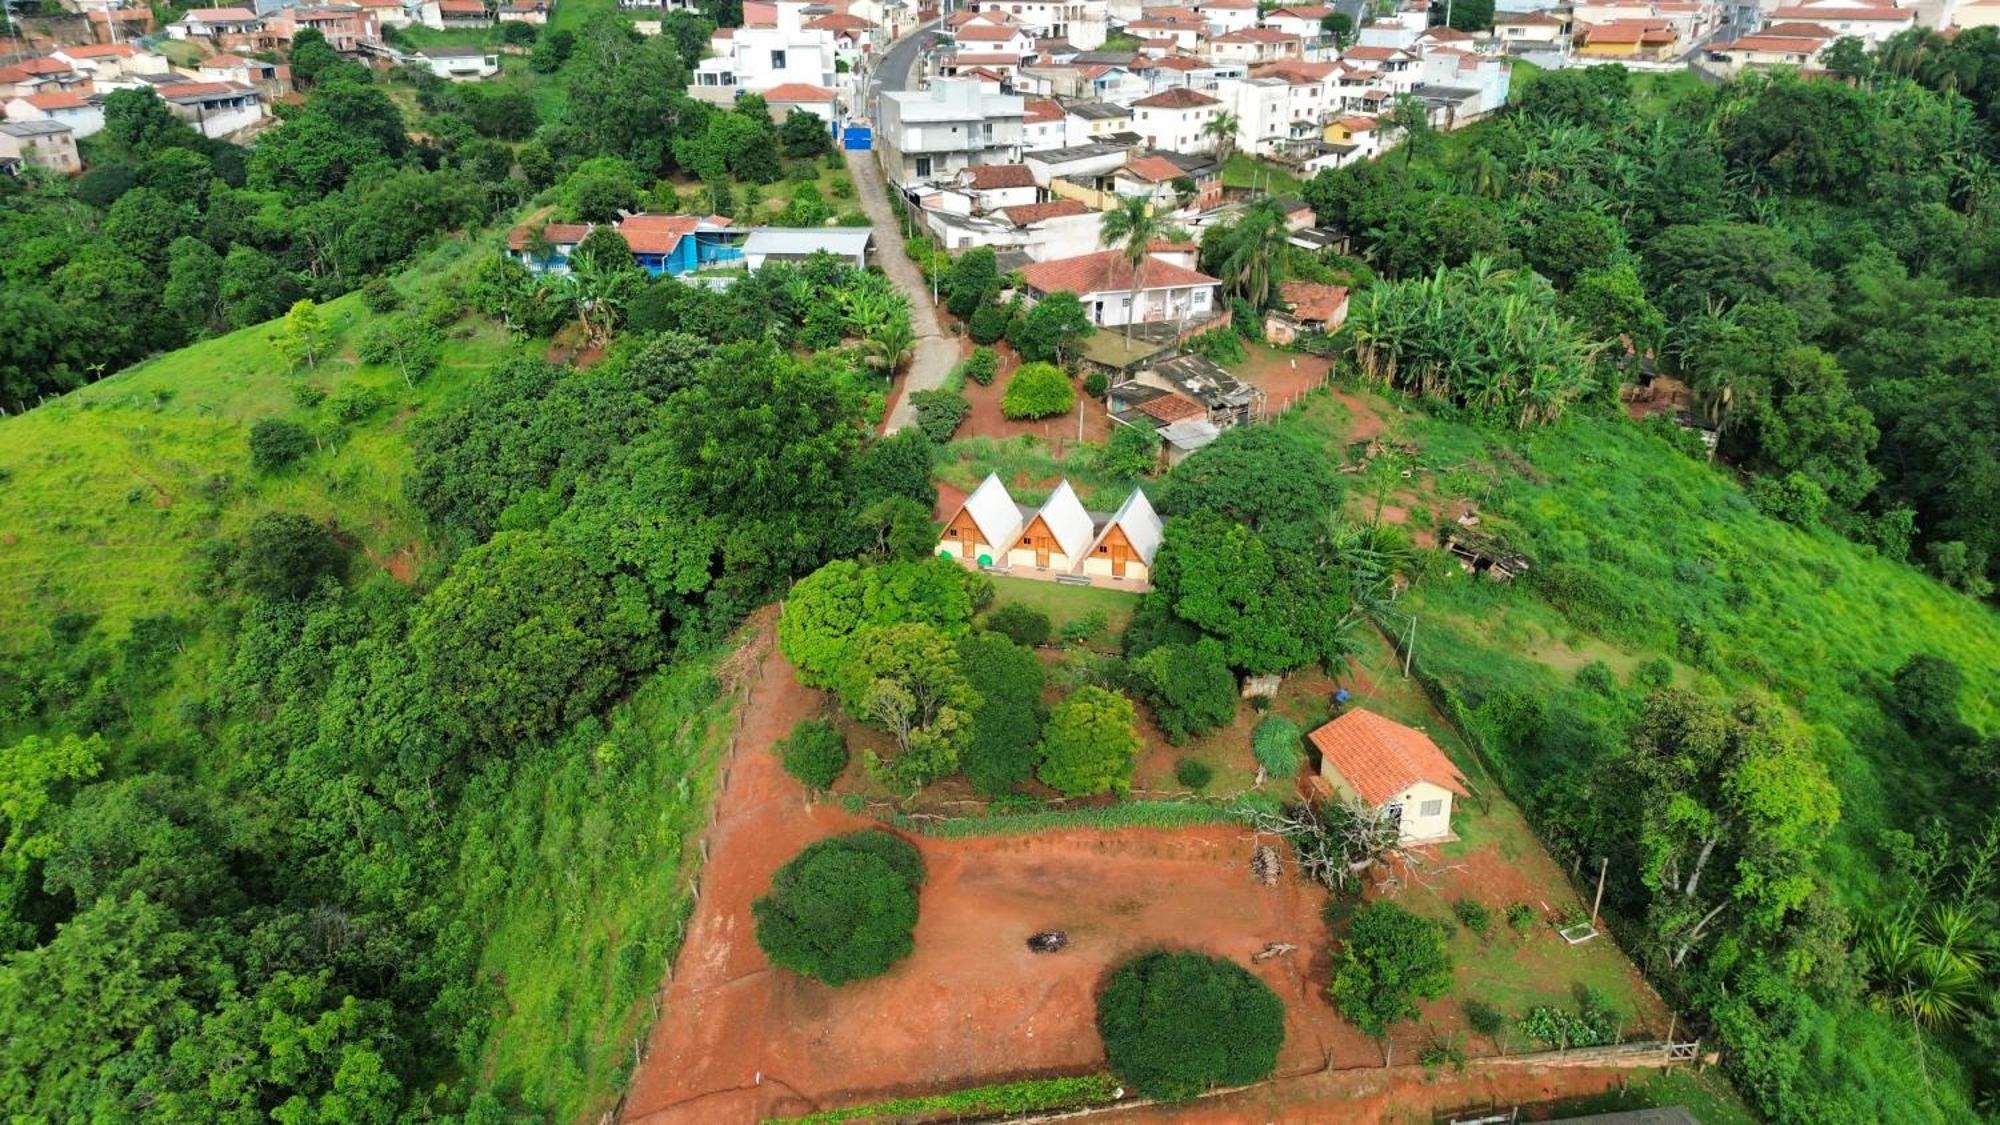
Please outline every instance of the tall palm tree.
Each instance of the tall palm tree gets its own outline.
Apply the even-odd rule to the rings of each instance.
[[[1218,163],[1226,163],[1234,149],[1239,120],[1236,114],[1226,111],[1221,111],[1204,126],[1203,133],[1214,139],[1214,154]]]
[[[1121,248],[1123,257],[1131,272],[1130,294],[1125,329],[1125,344],[1130,349],[1132,323],[1139,315],[1137,302],[1141,286],[1141,277],[1151,243],[1160,237],[1165,228],[1164,219],[1155,213],[1149,200],[1141,196],[1122,197],[1120,206],[1104,213],[1100,227],[1100,245]]]
[[[1266,308],[1275,300],[1282,275],[1289,233],[1284,216],[1274,199],[1263,197],[1251,204],[1240,219],[1228,229],[1223,238],[1220,268],[1232,296],[1240,297],[1258,309]]]

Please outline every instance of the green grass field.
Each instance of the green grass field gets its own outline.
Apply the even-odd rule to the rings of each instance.
[[[1138,595],[1123,591],[1097,587],[1073,586],[1035,579],[997,576],[992,579],[996,589],[994,607],[1009,603],[1022,604],[1047,614],[1057,635],[1067,626],[1094,614],[1101,614],[1106,624],[1094,634],[1090,642],[1091,647],[1113,651],[1137,607]]]
[[[998,474],[1018,503],[1033,505],[1044,501],[1060,479],[1067,478],[1086,507],[1094,511],[1112,512],[1129,494],[1134,484],[1145,483],[1132,478],[1100,472],[1085,458],[1068,455],[1059,457],[1048,443],[1029,435],[1010,438],[973,437],[954,441],[945,446],[937,472],[938,479],[969,493],[989,474]]]
[[[468,822],[458,864],[457,884],[464,923],[486,939],[480,977],[496,983],[480,1088],[511,1092],[555,1122],[593,1120],[613,1105],[628,1078],[633,1049],[657,1015],[653,998],[682,939],[691,903],[689,884],[699,862],[692,843],[705,818],[719,760],[733,726],[733,697],[720,694],[713,659],[681,662],[655,676],[603,720],[581,724],[562,745],[517,764],[509,781],[467,794]]]
[[[1283,167],[1253,157],[1243,153],[1234,153],[1224,164],[1222,174],[1223,183],[1226,188],[1256,188],[1273,195],[1297,196],[1304,184],[1301,180]]]
[[[356,364],[352,347],[375,319],[352,293],[323,307],[334,345],[316,370],[289,371],[272,343],[276,322],[253,326],[147,361],[18,417],[0,420],[0,614],[0,643],[23,644],[29,627],[67,609],[98,614],[115,635],[131,617],[188,608],[198,599],[188,584],[191,551],[210,538],[232,535],[265,510],[291,510],[334,521],[361,565],[419,570],[428,557],[416,518],[402,496],[408,426],[413,415],[463,394],[489,367],[516,348],[495,325],[472,319],[450,330],[439,370],[412,390],[393,369]],[[305,423],[321,437],[321,448],[280,474],[259,474],[250,465],[246,439],[252,424],[269,416]],[[369,418],[342,427],[324,405],[308,410],[293,397],[305,385],[331,393],[350,383],[376,389],[389,403]],[[466,243],[447,245],[402,281],[407,295],[429,290],[424,282],[467,256]]]

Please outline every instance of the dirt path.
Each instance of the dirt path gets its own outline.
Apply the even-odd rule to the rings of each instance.
[[[909,299],[915,342],[902,386],[883,428],[885,433],[893,433],[914,422],[914,410],[908,398],[913,392],[939,388],[960,356],[957,342],[942,332],[928,284],[907,254],[901,229],[889,205],[885,180],[873,153],[849,150],[844,154],[863,211],[872,221],[876,238],[876,261]]]

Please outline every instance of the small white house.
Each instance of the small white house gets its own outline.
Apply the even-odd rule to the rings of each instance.
[[[165,85],[158,89],[158,94],[172,113],[211,139],[218,139],[255,124],[265,118],[265,110],[255,89],[228,82]]]
[[[1219,307],[1219,280],[1149,253],[1140,269],[1136,308],[1133,303],[1132,270],[1120,250],[1107,250],[1074,257],[1030,264],[1021,270],[1030,300],[1038,300],[1051,293],[1065,291],[1077,294],[1095,324],[1105,327],[1122,327],[1128,322],[1200,323]]]
[[[53,122],[69,128],[77,140],[101,132],[105,123],[101,99],[69,91],[55,91],[14,97],[4,104],[4,117],[13,122]]]
[[[1308,739],[1321,756],[1320,777],[1340,796],[1386,812],[1399,829],[1399,842],[1406,844],[1436,843],[1452,839],[1451,815],[1454,796],[1469,796],[1464,777],[1434,741],[1422,732],[1362,708],[1355,708],[1311,732]]]
[[[422,49],[417,55],[434,75],[449,80],[480,80],[496,76],[501,69],[497,51],[476,47],[455,47],[439,46]]]

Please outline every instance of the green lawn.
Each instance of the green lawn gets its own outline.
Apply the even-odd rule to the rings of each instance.
[[[1258,188],[1270,194],[1297,196],[1304,183],[1288,170],[1280,166],[1239,152],[1231,155],[1223,167],[1222,176],[1224,186],[1230,188]]]
[[[956,440],[945,447],[937,478],[964,491],[972,491],[989,474],[999,475],[1018,504],[1040,504],[1061,479],[1067,478],[1088,510],[1110,512],[1125,500],[1135,483],[1146,482],[1097,471],[1086,458],[1073,454],[1058,458],[1049,444],[1029,434],[1007,439],[979,437]]]
[[[996,590],[993,606],[1011,603],[1022,604],[1048,615],[1057,634],[1068,624],[1101,613],[1107,624],[1092,637],[1092,648],[1115,648],[1117,638],[1123,633],[1137,607],[1138,594],[1098,587],[1074,586],[1026,578],[995,576],[993,580]]]
[[[600,723],[584,723],[560,747],[522,759],[504,784],[480,783],[463,804],[469,816],[455,882],[465,924],[485,939],[479,977],[494,983],[480,1088],[512,1093],[554,1122],[594,1120],[614,1104],[629,1077],[632,1049],[658,1015],[653,999],[680,944],[691,905],[689,881],[699,863],[693,840],[704,822],[719,760],[733,726],[732,697],[720,694],[713,658],[677,663],[651,679]]]
[[[0,425],[0,633],[10,645],[26,643],[30,627],[66,610],[99,614],[115,635],[131,617],[192,608],[199,599],[189,586],[192,551],[207,540],[232,535],[263,511],[289,510],[335,521],[361,566],[421,566],[427,557],[417,519],[402,496],[410,417],[466,392],[489,367],[515,347],[495,325],[473,319],[452,330],[439,371],[411,390],[392,369],[358,365],[351,349],[375,318],[353,294],[322,306],[333,339],[332,355],[315,369],[289,372],[273,346],[275,323],[249,327],[134,366]],[[253,423],[270,416],[308,424],[322,446],[283,473],[263,475],[250,467],[246,438]],[[352,383],[378,390],[389,403],[366,420],[340,426],[325,405],[307,410],[293,397],[307,385],[330,393]],[[409,292],[429,289],[414,282],[464,255],[464,244],[453,244],[404,280]]]

